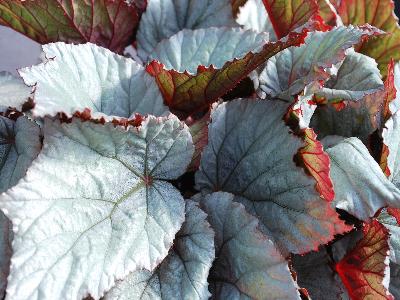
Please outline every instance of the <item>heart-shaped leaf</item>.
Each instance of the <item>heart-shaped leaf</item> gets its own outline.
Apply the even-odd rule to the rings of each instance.
[[[323,167],[319,164],[329,162],[329,157],[325,161],[320,159],[321,151],[314,151],[313,143],[306,142],[303,138],[295,136],[285,124],[282,119],[287,108],[287,104],[276,101],[263,101],[242,99],[219,105],[212,113],[211,117],[212,121],[209,126],[209,143],[203,152],[200,168],[196,176],[196,185],[204,194],[219,190],[232,193],[236,196],[235,201],[243,203],[248,211],[259,218],[261,230],[273,238],[283,250],[296,253],[303,253],[317,249],[320,244],[324,244],[333,239],[334,234],[348,230],[329,203],[328,199],[323,199],[316,188],[326,186],[319,181],[320,177],[315,178],[305,173],[302,168],[296,165],[293,158],[298,156],[299,150],[305,150],[299,156],[302,164],[320,170],[329,170],[329,164]],[[308,160],[303,160],[306,155]]]
[[[175,179],[185,171],[193,153],[193,147],[189,131],[176,117],[165,118],[146,117],[140,127],[116,128],[110,123],[104,125],[81,121],[75,118],[68,124],[46,119],[44,126],[44,145],[42,151],[29,169],[25,177],[17,185],[1,195],[0,208],[12,220],[14,233],[13,254],[7,292],[14,299],[80,299],[89,295],[97,299],[114,285],[115,280],[124,278],[128,273],[143,268],[152,271],[167,254],[175,235],[184,221],[184,201],[178,190],[165,180]]]

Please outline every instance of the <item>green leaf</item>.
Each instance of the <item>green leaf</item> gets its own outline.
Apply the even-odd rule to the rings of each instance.
[[[215,257],[214,240],[214,233],[206,219],[206,214],[199,208],[195,202],[187,200],[186,205],[186,218],[180,230],[175,237],[174,244],[170,250],[168,255],[160,265],[152,272],[141,270],[130,274],[120,282],[106,294],[105,300],[119,299],[117,300],[150,299],[208,299],[210,295],[207,288],[208,286],[207,277],[213,261]]]
[[[94,116],[114,115],[113,116],[128,118],[136,113],[160,115],[169,110],[163,104],[162,97],[154,80],[145,71],[143,67],[131,59],[117,55],[106,49],[92,44],[76,45],[61,43],[43,45],[43,53],[46,57],[46,61],[39,65],[21,69],[20,74],[27,85],[35,86],[34,106],[33,115],[41,117],[48,115],[53,116],[60,112],[64,113],[69,117],[77,111],[84,111],[86,107],[91,110]]]
[[[208,220],[215,232],[216,260],[211,270],[209,278],[213,299],[265,299],[267,294],[269,299],[300,299],[298,288],[291,275],[287,262],[269,237],[264,235],[258,228],[258,222],[256,218],[247,213],[243,205],[232,201],[234,196],[228,193],[219,192],[206,196],[201,202],[201,206],[208,215]]]
[[[91,42],[110,49],[116,52],[122,52],[127,45],[133,40],[134,36],[141,14],[145,8],[145,4],[143,0],[133,0],[128,2],[123,0],[109,1],[87,1],[73,0],[69,1],[53,0],[39,0],[23,1],[5,0],[0,2],[0,22],[31,38],[36,41],[43,44],[60,41],[71,43],[78,43]]]
[[[203,194],[215,191],[224,191],[232,193],[236,196],[235,201],[243,203],[248,211],[260,219],[260,229],[274,239],[283,250],[295,253],[303,253],[317,249],[320,244],[324,244],[333,239],[333,235],[348,229],[339,218],[327,199],[322,198],[316,187],[322,174],[315,174],[316,178],[306,174],[301,167],[296,166],[294,158],[299,153],[303,163],[315,170],[329,168],[329,160],[320,160],[321,149],[314,149],[311,141],[295,136],[282,120],[287,108],[287,104],[276,101],[265,101],[241,99],[219,105],[212,113],[209,128],[209,143],[203,152],[200,168],[196,175],[196,186]]]
[[[89,294],[95,298],[101,297],[105,291],[111,288],[116,280],[124,278],[128,273],[143,268],[152,271],[167,254],[175,236],[184,221],[184,201],[178,190],[164,180],[172,180],[184,173],[193,153],[193,147],[189,131],[176,117],[164,118],[147,117],[139,127],[115,127],[108,123],[104,125],[81,121],[75,118],[68,124],[62,124],[58,121],[45,120],[43,149],[24,177],[17,185],[1,195],[0,208],[12,221],[14,230],[13,253],[7,293],[15,299],[81,299]]]

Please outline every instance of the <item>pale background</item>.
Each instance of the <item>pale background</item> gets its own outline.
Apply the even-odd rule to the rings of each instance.
[[[37,63],[40,55],[41,49],[39,44],[16,32],[6,27],[0,26],[0,71],[8,71],[16,75],[16,69],[23,67],[32,65]]]

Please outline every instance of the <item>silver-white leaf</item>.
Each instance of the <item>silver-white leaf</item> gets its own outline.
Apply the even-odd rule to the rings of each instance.
[[[86,108],[91,110],[93,116],[99,117],[107,115],[128,118],[135,113],[148,114],[159,116],[169,111],[163,103],[163,99],[155,80],[146,72],[144,68],[133,60],[116,54],[104,48],[89,43],[77,45],[61,43],[52,43],[43,46],[43,52],[46,58],[45,62],[36,66],[25,68],[18,71],[27,85],[35,86],[35,93],[34,98],[35,106],[32,113],[38,117],[53,116],[60,112],[70,116],[77,111],[82,111]]]
[[[116,280],[123,278],[131,272],[143,268],[153,270],[166,256],[176,234],[184,221],[184,201],[178,190],[164,180],[172,180],[184,173],[193,153],[193,147],[189,131],[175,116],[164,118],[147,117],[139,127],[117,128],[110,124],[102,125],[73,119],[69,125],[46,119],[44,126],[44,148],[21,181],[0,197],[0,207],[13,223],[14,236],[10,275],[8,279],[7,299],[81,299],[89,294],[96,299],[113,286]]]
[[[214,240],[214,233],[206,219],[206,214],[199,208],[195,202],[187,200],[186,205],[186,217],[182,227],[175,237],[174,244],[168,255],[160,265],[152,272],[146,270],[142,270],[131,273],[126,278],[119,282],[105,295],[105,300],[111,300],[115,299],[122,300],[148,299],[149,300],[158,299],[162,300],[187,299],[194,300],[207,299],[211,296],[208,291],[208,284],[207,280],[210,268],[215,257]]]
[[[335,194],[335,198],[332,204],[337,208],[342,209],[363,221],[367,221],[374,216],[379,209],[386,206],[393,207],[400,207],[400,192],[385,176],[380,167],[369,153],[368,150],[360,140],[356,138],[349,138],[335,146],[326,150],[330,157],[331,161],[331,176],[334,184]]]
[[[209,128],[209,141],[203,152],[199,171],[196,174],[196,186],[204,194],[216,191],[224,191],[232,193],[236,196],[235,200],[244,204],[249,212],[259,218],[261,230],[275,240],[282,250],[295,253],[303,253],[317,249],[320,244],[324,244],[332,239],[336,230],[344,230],[344,225],[326,200],[321,198],[315,187],[316,181],[295,164],[293,158],[304,143],[299,137],[295,136],[285,124],[282,119],[287,109],[287,104],[277,101],[271,101],[248,99],[239,99],[219,105],[212,113]]]
[[[268,40],[268,34],[262,33],[257,33],[251,30],[244,30],[240,28],[216,27],[192,30],[183,30],[179,32],[171,37],[160,42],[150,56],[151,60],[157,60],[164,64],[167,69],[173,69],[180,72],[188,71],[189,73],[196,74],[198,66],[208,66],[212,65],[217,68],[221,68],[226,62],[242,58],[251,51],[254,53],[259,52]]]
[[[201,202],[201,206],[208,215],[208,219],[215,232],[216,258],[209,277],[212,294],[212,299],[300,299],[298,288],[292,277],[286,260],[278,250],[272,240],[258,229],[258,220],[246,212],[244,206],[233,201],[234,195],[227,193],[219,192],[206,196]]]
[[[138,53],[143,61],[147,61],[149,53],[152,53],[157,44],[163,40],[170,37],[183,29],[195,29],[213,27],[238,26],[234,19],[232,11],[231,0],[206,0],[202,1],[196,0],[149,0],[147,7],[141,18],[137,35]]]

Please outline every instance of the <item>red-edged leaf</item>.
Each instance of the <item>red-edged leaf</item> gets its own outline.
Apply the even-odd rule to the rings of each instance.
[[[238,14],[239,10],[240,7],[244,5],[247,1],[248,0],[231,0],[232,6],[233,15],[236,16]]]
[[[191,163],[188,167],[188,171],[193,171],[197,170],[200,164],[201,155],[203,148],[207,145],[208,141],[208,124],[210,120],[210,112],[209,112],[198,120],[194,120],[190,117],[187,118],[185,122],[188,126],[190,132],[192,136],[193,142],[195,149]]]
[[[333,184],[329,174],[330,168],[330,159],[328,155],[324,150],[322,144],[317,140],[317,136],[314,132],[312,128],[308,128],[302,131],[304,142],[305,140],[306,145],[298,150],[298,155],[300,156],[306,170],[315,178],[316,182],[316,188],[321,195],[328,201],[332,201],[335,195],[334,193]]]
[[[318,13],[318,6],[315,0],[262,0],[265,6],[277,37],[279,39],[289,34],[293,30],[298,27],[306,23],[314,16]]]
[[[387,212],[396,219],[397,223],[400,224],[400,209],[394,208],[387,208]]]
[[[393,58],[387,67],[388,73],[387,78],[385,82],[385,89],[382,96],[384,97],[384,106],[382,115],[383,121],[387,121],[394,112],[390,109],[390,105],[393,100],[396,99],[396,88],[394,82],[394,63]],[[388,167],[389,147],[383,142],[380,160],[380,164],[381,168],[386,176],[389,177],[391,173],[389,166]]]
[[[237,99],[232,101],[223,103],[213,110],[209,130],[209,143],[204,149],[199,170],[195,175],[196,188],[204,194],[214,191],[225,191],[235,194],[235,201],[243,203],[248,211],[257,217],[260,221],[262,231],[271,235],[275,240],[284,253],[290,252],[298,254],[303,254],[316,249],[322,244],[326,244],[333,239],[335,234],[340,234],[348,231],[352,228],[346,225],[339,217],[331,203],[324,199],[316,189],[317,179],[305,173],[304,169],[296,165],[294,159],[300,148],[308,146],[302,137],[295,136],[283,121],[282,117],[287,109],[287,104],[280,101],[271,101],[248,99]],[[323,158],[321,165],[314,169],[326,171]],[[306,158],[314,164],[313,158],[320,163],[312,154]],[[319,150],[311,149],[309,151],[319,154]],[[248,137],[243,141],[242,136]]]
[[[219,98],[235,87],[237,83],[269,58],[273,56],[282,50],[292,46],[297,46],[302,44],[307,33],[305,28],[301,33],[292,32],[287,39],[274,42],[268,42],[260,52],[254,53],[250,52],[242,58],[227,62],[224,65],[221,69],[217,69],[212,66],[208,68],[201,66],[198,67],[197,74],[193,75],[186,72],[182,73],[172,70],[166,70],[162,64],[156,61],[152,61],[147,67],[149,74],[155,77],[157,83],[163,95],[165,104],[177,112],[186,113],[191,113],[205,107]]]
[[[378,63],[381,70],[386,74],[388,64],[391,58],[397,61],[400,60],[400,28],[398,24],[398,19],[394,13],[394,4],[392,0],[360,0],[342,1],[336,0],[338,13],[341,17],[344,24],[362,25],[367,23],[376,27],[388,33],[388,35],[375,38],[364,43],[359,47],[359,52],[375,58]]]
[[[364,236],[348,254],[336,264],[336,269],[343,282],[346,287],[351,298],[355,300],[368,299],[394,299],[388,290],[389,280],[389,249],[389,231],[375,219],[370,223],[365,225],[363,230]]]
[[[319,8],[319,14],[325,22],[325,23],[330,25],[332,26],[336,25],[337,18],[337,14],[335,9],[329,0],[317,0],[317,1]]]
[[[125,0],[109,0],[89,1],[73,0],[69,1],[53,0],[31,0],[27,1],[15,0],[4,0],[0,2],[0,21],[4,24],[42,44],[60,41],[75,43],[91,42],[110,49],[116,52],[121,52],[133,39],[141,14],[146,6],[146,0],[131,0],[129,5]]]

